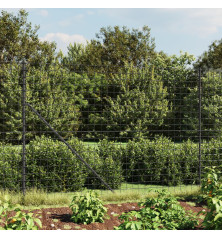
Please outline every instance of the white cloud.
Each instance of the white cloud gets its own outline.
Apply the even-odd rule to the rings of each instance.
[[[168,27],[171,31],[176,32],[183,33],[190,33],[194,35],[198,35],[200,37],[207,37],[213,34],[217,33],[222,26],[222,8],[196,8],[184,9],[180,8],[182,9],[159,9],[159,13],[160,12],[168,14],[171,14],[171,16],[175,16],[173,22],[169,22]]]
[[[89,15],[93,15],[96,14],[92,11],[88,11],[87,14]]]
[[[80,21],[78,20],[82,20],[84,18],[84,14],[79,14],[75,15],[74,19]]]
[[[99,14],[103,14],[112,18],[123,18],[125,17],[132,18],[133,10],[134,9],[126,8],[102,8],[97,10]]]
[[[60,21],[58,22],[59,26],[66,27],[70,25],[71,23],[71,21],[69,20],[62,20],[64,21]]]
[[[222,25],[222,8],[217,9],[213,9],[214,8],[210,9],[194,9],[191,11],[190,12],[190,17],[194,19],[199,19],[208,24],[213,26],[213,25],[217,27],[221,27]]]
[[[129,8],[125,9],[118,8],[120,9],[107,8],[109,9],[99,9],[98,13],[108,16],[114,19],[126,20],[127,19],[134,19],[136,23],[143,21],[147,26],[153,25],[159,28],[161,32],[164,28],[164,31],[173,33],[182,34],[187,34],[204,38],[210,36],[219,32],[220,28],[222,28],[222,8],[156,8],[152,9],[148,8],[138,9],[133,9]],[[158,19],[155,22],[154,19]]]
[[[44,17],[47,17],[48,15],[48,11],[44,9],[40,10],[39,14]]]
[[[57,47],[58,51],[60,49],[64,52],[62,53],[67,53],[67,46],[71,43],[73,44],[74,42],[79,43],[86,44],[87,42],[86,38],[83,36],[78,34],[70,35],[63,33],[59,33],[59,32],[57,33],[49,33],[44,36],[45,37],[39,38],[43,41],[51,41],[49,42],[55,41],[57,43]]]
[[[77,22],[78,24],[84,19],[85,15],[83,14],[79,14],[75,15],[67,19],[62,20],[58,22],[58,25],[64,27],[70,26],[72,24]]]

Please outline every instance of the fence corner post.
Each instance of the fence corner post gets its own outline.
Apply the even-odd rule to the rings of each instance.
[[[198,134],[199,148],[199,152],[198,156],[199,160],[199,182],[201,186],[201,172],[202,174],[201,168],[202,164],[201,163],[201,152],[202,154],[201,150],[202,138],[201,129],[202,131],[201,124],[201,109],[202,105],[201,107],[202,99],[202,90],[201,73],[201,69],[199,66],[198,73],[198,102],[199,100],[198,109],[199,107],[198,122],[199,126],[198,127]]]
[[[22,65],[22,129],[22,145],[23,143],[22,152],[22,191],[24,197],[26,193],[26,64],[25,60],[23,60]]]

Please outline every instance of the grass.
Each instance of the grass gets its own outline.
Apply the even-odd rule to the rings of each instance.
[[[196,196],[200,194],[200,187],[195,185],[185,185],[168,187],[168,186],[149,185],[135,184],[122,184],[121,189],[119,190],[115,190],[115,193],[109,192],[111,191],[105,192],[107,193],[102,192],[101,197],[102,200],[107,203],[114,203],[133,202],[137,202],[142,200],[148,197],[156,197],[158,193],[154,191],[156,190],[160,190],[165,189],[172,195],[180,197],[184,197],[184,198],[192,196]]]
[[[123,184],[121,188],[113,193],[111,191],[103,190],[93,190],[99,193],[99,198],[106,204],[114,203],[118,204],[126,202],[137,202],[142,200],[147,197],[154,197],[158,194],[154,191],[158,189],[165,189],[172,195],[181,197],[196,196],[200,194],[200,190],[199,186],[190,185],[184,186],[184,185],[172,187],[165,186],[147,185],[141,185]],[[32,190],[27,190],[25,197],[23,197],[22,193],[11,192],[6,190],[7,191],[0,191],[0,201],[6,194],[10,195],[13,204],[20,204],[25,209],[33,209],[55,207],[60,207],[69,206],[73,197],[77,192],[61,193],[47,193],[46,191],[34,189],[30,189]],[[86,194],[87,190],[81,192],[81,194]]]
[[[87,147],[98,148],[98,142],[89,142],[86,141],[82,143]],[[15,148],[22,149],[22,145],[9,145],[11,146],[5,145],[0,145],[0,147],[11,147]],[[128,144],[125,142],[126,143],[121,142],[115,142],[114,144],[118,146],[124,146],[124,147]],[[28,144],[25,146],[28,147]]]
[[[94,149],[98,149],[98,142],[83,142],[86,147],[89,147]],[[120,147],[121,146],[126,147],[127,143],[120,142],[116,142],[113,144]]]

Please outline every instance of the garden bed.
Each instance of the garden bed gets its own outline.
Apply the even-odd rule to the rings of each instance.
[[[68,207],[53,208],[49,208],[37,209],[33,211],[35,217],[39,218],[42,223],[42,228],[39,230],[113,230],[115,226],[120,226],[121,222],[118,218],[123,212],[127,212],[132,211],[139,210],[140,208],[137,203],[123,203],[119,204],[108,204],[104,206],[108,209],[107,216],[103,223],[92,223],[87,225],[72,223],[71,218],[72,210]],[[205,210],[204,206],[198,205],[190,205],[189,202],[180,201],[181,206],[182,206],[187,210],[191,210],[195,213]],[[201,228],[201,223],[204,219],[199,218],[200,225],[195,229],[199,230],[203,228]],[[28,212],[28,209],[23,211]]]

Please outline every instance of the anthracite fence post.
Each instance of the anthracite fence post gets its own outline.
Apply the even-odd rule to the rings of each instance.
[[[26,64],[24,60],[22,63],[22,126],[23,124],[22,139],[23,146],[22,155],[22,191],[24,196],[25,196],[26,190]]]
[[[199,124],[198,130],[199,136],[198,134],[199,142],[199,182],[201,186],[201,165],[202,167],[201,162],[201,147],[202,137],[201,132],[202,134],[201,129],[202,131],[201,126],[201,107],[202,95],[202,91],[201,86],[202,88],[201,79],[201,68],[199,68],[198,73],[198,90],[199,106],[199,115],[198,119],[199,118],[198,122]]]

